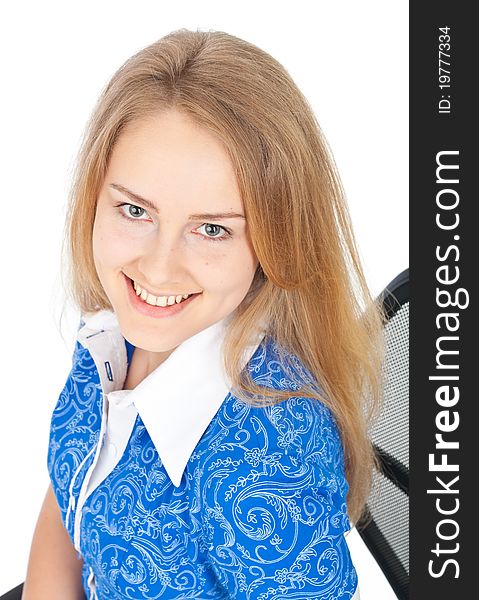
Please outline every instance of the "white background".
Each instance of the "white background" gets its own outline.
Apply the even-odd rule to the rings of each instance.
[[[285,66],[313,106],[334,154],[345,187],[362,260],[372,292],[377,295],[408,263],[408,3],[377,0],[272,1],[268,0],[163,2],[159,0],[58,2],[29,0],[2,4],[0,11],[0,116],[1,202],[0,234],[3,292],[0,296],[2,324],[2,372],[0,436],[0,594],[23,581],[33,529],[48,482],[46,459],[50,415],[68,374],[77,315],[68,312],[60,325],[63,303],[60,275],[60,254],[68,184],[81,133],[98,94],[114,71],[133,53],[172,30],[184,27],[222,30],[246,39],[269,52]],[[355,531],[349,539],[360,580],[362,600],[388,600],[394,598]]]

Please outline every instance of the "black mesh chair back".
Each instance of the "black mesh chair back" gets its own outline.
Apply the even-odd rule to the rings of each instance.
[[[371,436],[381,468],[374,473],[372,490],[368,501],[364,520],[365,526],[358,525],[357,529],[363,540],[385,575],[399,600],[407,600],[409,596],[408,588],[409,582],[409,269],[400,274],[387,286],[378,299],[384,306],[386,317],[384,328],[386,349],[383,368],[384,384],[383,404],[380,415],[371,432]]]
[[[1,596],[0,595],[0,600],[21,600],[23,591],[23,583],[11,590]]]

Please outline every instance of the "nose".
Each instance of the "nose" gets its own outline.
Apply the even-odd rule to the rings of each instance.
[[[173,286],[181,281],[185,269],[184,252],[181,242],[178,237],[171,234],[159,232],[146,242],[138,261],[138,268],[146,284],[159,291],[169,291]]]

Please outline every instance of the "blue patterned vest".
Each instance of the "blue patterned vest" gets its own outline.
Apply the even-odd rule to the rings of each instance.
[[[270,600],[282,598],[333,600],[352,597],[357,587],[357,576],[351,561],[344,534],[349,528],[345,499],[348,488],[339,433],[329,410],[319,401],[295,396],[270,408],[252,407],[228,393],[190,457],[178,488],[173,485],[139,415],[127,446],[117,466],[87,499],[78,515],[76,509],[80,490],[101,441],[104,399],[97,367],[89,351],[77,341],[71,372],[52,415],[48,461],[50,476],[65,526],[84,560],[83,583],[87,599],[241,599]],[[297,389],[297,378],[293,369],[285,365],[280,350],[272,340],[263,340],[246,367],[258,384],[278,389]],[[128,361],[134,349],[127,343]],[[293,356],[291,364],[300,364]]]

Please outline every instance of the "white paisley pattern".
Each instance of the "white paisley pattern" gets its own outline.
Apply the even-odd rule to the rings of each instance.
[[[345,500],[348,487],[344,474],[343,453],[337,428],[329,410],[317,400],[294,397],[268,408],[251,407],[229,393],[189,459],[179,488],[172,484],[139,415],[121,461],[87,499],[82,512],[80,537],[85,595],[91,599],[87,578],[94,572],[97,599],[229,599],[276,600],[284,598],[333,600],[353,597],[358,582],[343,533],[349,529]],[[89,352],[77,342],[71,373],[52,416],[48,464],[53,486],[68,531],[73,540],[75,502],[99,440],[103,401],[99,375]],[[291,369],[286,367],[279,349],[273,341],[264,339],[247,366],[255,382],[277,389],[296,389],[305,372],[295,357],[290,357]]]

